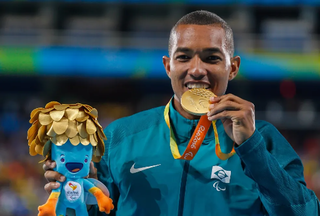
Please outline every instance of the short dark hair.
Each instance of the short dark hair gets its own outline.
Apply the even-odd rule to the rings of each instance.
[[[227,23],[227,22],[220,17],[214,13],[208,11],[202,10],[198,10],[187,14],[180,19],[172,28],[170,33],[168,50],[169,52],[169,56],[171,55],[173,35],[176,29],[179,25],[193,25],[191,24],[198,25],[216,25],[220,26],[224,29],[226,37],[227,48],[231,57],[232,57],[234,53],[234,49],[233,32],[231,28]]]

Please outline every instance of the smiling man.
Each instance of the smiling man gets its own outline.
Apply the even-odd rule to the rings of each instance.
[[[172,29],[169,41],[169,57],[163,57],[163,63],[168,76],[171,80],[174,96],[167,106],[152,109],[115,121],[106,128],[105,132],[108,139],[105,144],[106,153],[97,167],[99,179],[109,187],[111,197],[114,201],[115,209],[110,214],[120,216],[137,215],[141,216],[160,215],[192,216],[197,215],[222,215],[226,216],[243,215],[319,215],[319,202],[313,191],[307,189],[303,175],[303,166],[298,156],[277,129],[267,122],[255,120],[254,104],[232,94],[225,94],[228,83],[237,75],[240,65],[240,57],[234,55],[232,30],[224,20],[209,11],[196,11],[183,16]],[[209,98],[208,113],[201,117],[190,113],[181,106],[181,99],[187,91],[198,91],[201,95],[209,93],[217,95]],[[62,176],[50,169],[56,164],[48,160],[45,167],[46,172],[45,176],[50,182]],[[45,185],[48,192],[58,186],[52,182]],[[90,215],[101,215],[94,206],[90,211]],[[201,147],[194,152],[188,151],[197,145],[199,139]],[[201,122],[209,122],[206,132]]]

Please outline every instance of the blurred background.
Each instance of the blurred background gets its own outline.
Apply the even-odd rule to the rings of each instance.
[[[150,108],[166,104],[172,95],[171,85],[162,65],[162,56],[167,54],[169,30],[182,15],[198,9],[205,9],[216,13],[227,21],[234,30],[236,53],[242,57],[240,73],[234,81],[230,82],[228,91],[255,103],[256,109],[256,118],[266,120],[274,124],[292,145],[304,162],[307,186],[312,189],[320,196],[320,108],[319,100],[320,72],[320,0],[149,0],[104,0],[70,0],[50,1],[22,0],[12,1],[0,0],[0,201],[0,216],[34,216],[38,205],[43,204],[48,197],[43,188],[45,181],[43,175],[42,165],[37,162],[43,158],[29,156],[26,133],[30,126],[29,119],[30,112],[37,107],[42,107],[48,102],[54,100],[64,103],[72,103],[79,102],[89,104],[98,109],[100,123],[104,127],[114,120]]]

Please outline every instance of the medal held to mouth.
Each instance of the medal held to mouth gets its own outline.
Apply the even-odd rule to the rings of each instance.
[[[181,100],[181,104],[182,108],[191,114],[199,116],[205,115],[209,110],[209,103],[210,97],[215,97],[216,95],[210,91],[206,89],[202,88],[195,88],[187,91],[182,95]]]
[[[203,88],[195,88],[187,91],[182,95],[181,100],[181,107],[189,113],[194,115],[201,116],[197,125],[189,142],[187,147],[182,155],[180,155],[173,133],[172,128],[171,130],[169,118],[165,118],[170,129],[170,147],[174,158],[177,159],[192,160],[197,153],[210,127],[211,123],[206,115],[209,110],[209,103],[210,97],[215,96],[212,92]],[[168,116],[169,109],[169,105],[167,105],[167,109],[165,109],[166,115],[164,116]]]
[[[182,157],[184,159],[191,160],[197,152],[210,126],[211,122],[207,118],[206,114],[209,110],[209,104],[210,97],[216,97],[216,95],[210,91],[202,88],[195,88],[187,91],[182,95],[181,100],[181,105],[185,111],[189,113],[194,115],[201,116],[197,126],[193,135],[188,146],[184,153]],[[215,150],[217,157],[222,160],[226,160],[231,157],[235,154],[234,145],[232,148],[231,152],[227,153],[223,153],[221,150],[220,145],[217,128],[216,127],[216,121],[212,122],[214,132],[215,140],[216,145]],[[199,128],[202,132],[199,138],[195,137],[199,132]],[[194,145],[197,148],[193,148]]]

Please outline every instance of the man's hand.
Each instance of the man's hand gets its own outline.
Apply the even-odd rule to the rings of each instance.
[[[60,183],[58,182],[64,182],[66,178],[61,174],[53,170],[56,166],[56,164],[55,162],[51,160],[48,160],[44,163],[43,168],[45,172],[44,176],[48,182],[44,187],[48,194],[50,194],[53,189],[56,189],[60,187]],[[93,162],[91,162],[90,165],[90,169],[89,176],[86,177],[88,177],[97,179],[97,170],[94,166]]]
[[[229,137],[238,145],[240,145],[249,138],[251,137],[255,130],[255,111],[254,104],[248,101],[242,99],[236,96],[231,94],[221,96],[217,97],[211,97],[210,100],[209,112],[207,113],[208,119],[211,121],[219,119],[222,121],[225,130]]]
[[[43,167],[44,171],[45,171],[44,176],[48,182],[44,187],[45,190],[50,194],[53,189],[56,189],[60,187],[60,183],[59,182],[63,182],[65,181],[65,176],[53,170],[56,166],[56,165],[55,161],[49,160],[48,160],[44,163]],[[56,181],[60,181],[58,182]]]

